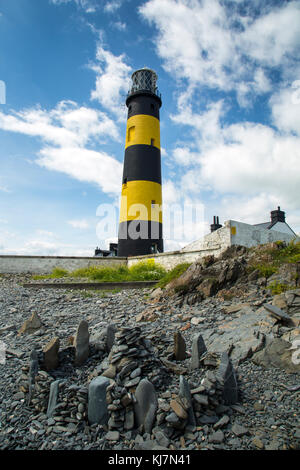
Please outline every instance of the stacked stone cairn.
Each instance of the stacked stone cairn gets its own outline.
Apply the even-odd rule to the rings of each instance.
[[[118,440],[121,434],[134,431],[142,435],[147,433],[166,445],[169,438],[175,438],[186,432],[194,432],[197,426],[212,424],[217,431],[228,422],[229,418],[225,415],[229,405],[238,403],[238,387],[235,372],[229,356],[226,352],[218,357],[210,355],[206,348],[203,339],[199,334],[194,337],[191,358],[186,352],[183,335],[174,334],[174,350],[173,359],[180,360],[188,359],[190,373],[208,366],[215,366],[206,371],[199,384],[190,384],[183,374],[179,374],[178,394],[171,393],[167,388],[171,372],[156,355],[150,340],[143,337],[141,327],[130,327],[116,331],[115,325],[108,325],[102,337],[103,342],[96,349],[101,350],[102,361],[84,384],[74,383],[74,375],[68,378],[50,369],[59,365],[59,343],[56,337],[46,346],[39,357],[35,349],[31,355],[29,368],[23,368],[20,380],[20,390],[28,395],[28,405],[40,413],[47,414],[48,425],[52,425],[60,432],[74,433],[79,423],[83,422],[91,427],[100,425],[112,435],[111,440]],[[87,361],[91,348],[87,322],[82,321],[78,328],[73,346],[75,350],[73,355],[66,355],[67,358],[73,357],[73,368],[80,367]],[[40,370],[40,365],[47,370]]]

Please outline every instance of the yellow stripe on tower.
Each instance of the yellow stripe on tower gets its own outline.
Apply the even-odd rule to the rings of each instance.
[[[143,220],[154,221],[162,223],[162,188],[160,184],[154,182],[142,180],[138,180],[136,181],[130,181],[122,185],[121,205],[120,212],[120,223],[123,222],[133,220]]]
[[[139,114],[133,116],[127,120],[127,125],[126,136],[125,149],[132,145],[137,145],[141,144],[146,145],[151,145],[156,147],[160,150],[160,124],[158,119],[150,115]]]

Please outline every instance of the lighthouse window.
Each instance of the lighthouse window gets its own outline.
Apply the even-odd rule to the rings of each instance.
[[[150,105],[152,110],[154,110],[154,104],[152,102],[151,105]]]
[[[134,140],[135,128],[135,126],[133,126],[129,128],[128,131],[128,142],[130,142]]]
[[[152,200],[151,203],[152,208],[155,204],[155,200]]]
[[[151,146],[154,146],[155,144],[155,139],[153,138],[151,138]]]

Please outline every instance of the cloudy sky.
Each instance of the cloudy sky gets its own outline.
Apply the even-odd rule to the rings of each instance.
[[[286,213],[288,223],[296,232],[300,232],[300,77],[299,45],[300,1],[245,0],[0,0],[0,254],[92,255],[96,246],[102,247],[116,235],[127,115],[125,101],[132,71],[147,66],[157,71],[159,89],[162,95],[161,128],[163,199],[165,207],[191,205],[202,208],[195,233],[188,220],[182,222],[184,229],[179,235],[167,229],[165,249],[175,249],[207,233],[214,215],[218,215],[221,223],[229,219],[252,223],[267,222],[271,211],[280,206]],[[99,228],[104,207],[112,207],[117,215],[105,241]]]

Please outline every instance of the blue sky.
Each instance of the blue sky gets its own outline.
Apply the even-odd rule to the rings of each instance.
[[[164,207],[191,205],[202,208],[198,221],[192,227],[189,220],[179,222],[183,229],[179,235],[166,230],[166,250],[176,249],[208,232],[214,215],[218,215],[221,223],[229,219],[253,223],[266,222],[278,204],[286,212],[287,221],[296,232],[300,232],[300,76],[299,47],[300,1],[187,0],[0,0],[0,90],[0,254],[92,255],[96,246],[105,247],[116,235],[127,115],[125,101],[132,71],[147,66],[157,71],[159,89],[162,94],[161,135]],[[99,236],[100,209],[104,204],[112,204],[116,222],[106,237]],[[3,98],[3,84],[7,91]],[[166,228],[169,217],[165,214]]]

